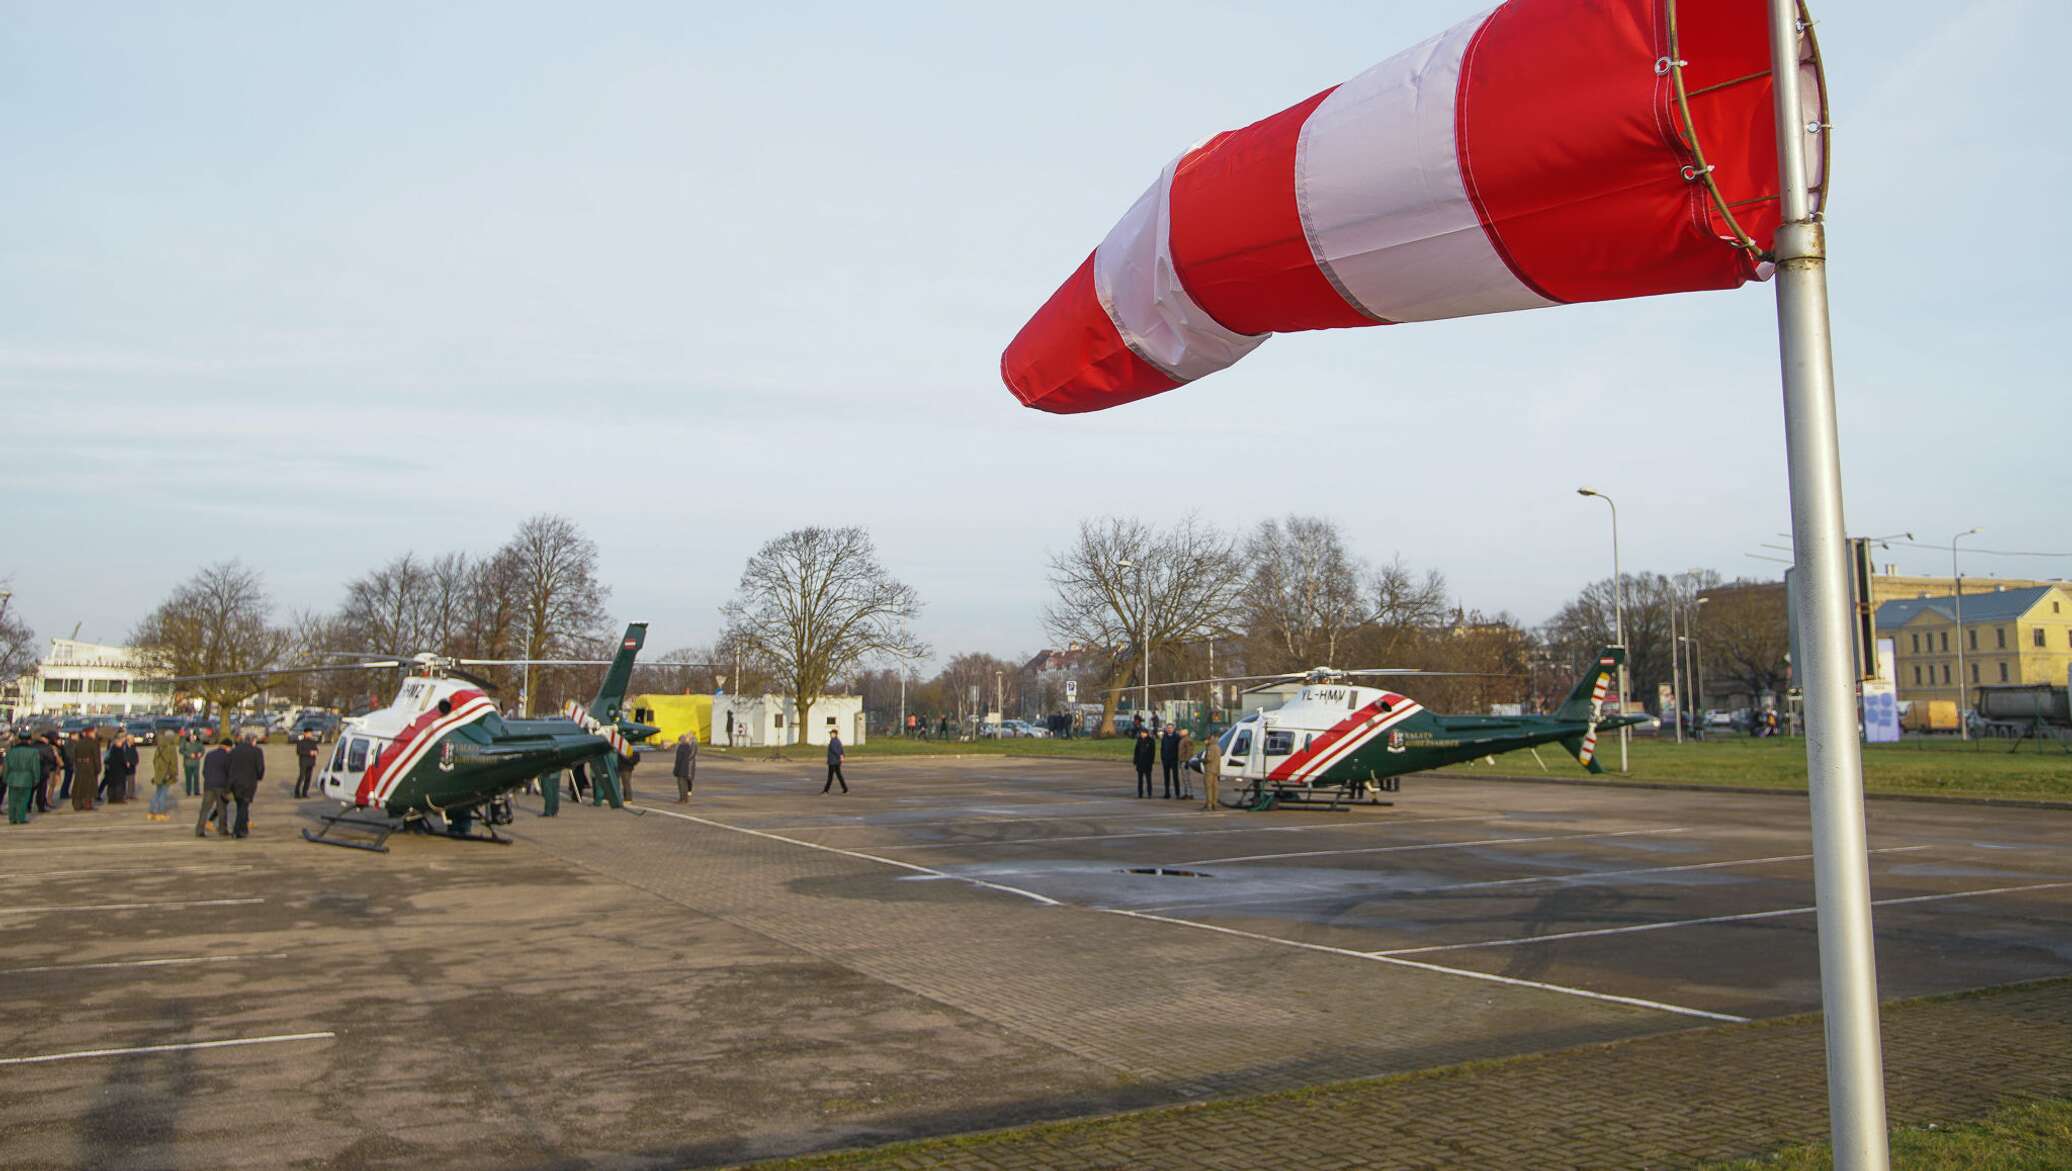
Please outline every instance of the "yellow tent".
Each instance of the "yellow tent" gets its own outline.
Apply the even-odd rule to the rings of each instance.
[[[701,744],[710,744],[713,700],[711,695],[643,694],[630,697],[626,709],[633,720],[657,726],[658,732],[648,743],[658,746],[672,745],[685,731],[694,732]]]

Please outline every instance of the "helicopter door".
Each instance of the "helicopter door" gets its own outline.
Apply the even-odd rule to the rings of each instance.
[[[1249,728],[1239,728],[1227,749],[1222,771],[1233,774],[1241,774],[1247,771],[1251,760],[1253,744],[1253,731]]]

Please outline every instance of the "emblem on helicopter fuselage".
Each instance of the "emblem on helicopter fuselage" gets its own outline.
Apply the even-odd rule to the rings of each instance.
[[[1386,751],[1393,753],[1403,753],[1406,749],[1405,739],[1402,731],[1390,731],[1387,737],[1386,744]]]
[[[449,739],[441,743],[438,767],[442,772],[451,772],[454,767],[455,746],[453,740]]]

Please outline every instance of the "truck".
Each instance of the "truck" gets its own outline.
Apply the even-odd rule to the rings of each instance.
[[[1950,700],[1914,700],[1902,714],[1901,723],[1904,730],[1917,733],[1958,732],[1957,704]]]

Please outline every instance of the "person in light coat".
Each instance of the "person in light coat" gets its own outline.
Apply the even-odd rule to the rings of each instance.
[[[680,736],[676,746],[672,774],[675,779],[679,793],[676,803],[688,803],[694,786],[699,743],[694,731],[687,731]]]

